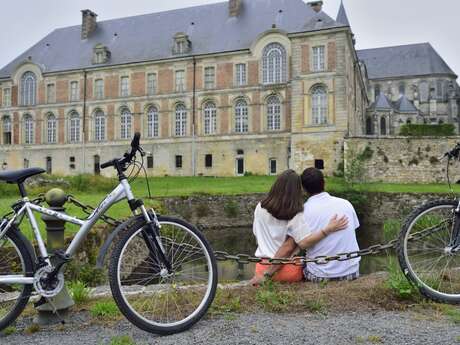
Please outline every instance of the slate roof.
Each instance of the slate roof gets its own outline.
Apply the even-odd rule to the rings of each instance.
[[[393,110],[393,105],[392,107],[391,103],[387,97],[382,93],[381,92],[377,100],[371,107],[371,108],[379,110]]]
[[[404,95],[403,94],[394,104],[394,106],[395,110],[401,113],[416,113],[420,112],[418,110],[412,102]]]
[[[110,65],[165,59],[173,57],[172,53],[173,37],[177,32],[184,32],[188,34],[192,44],[191,54],[195,55],[248,49],[257,37],[275,24],[277,28],[290,33],[339,27],[343,27],[323,12],[317,13],[308,5],[301,0],[243,0],[242,13],[237,17],[228,17],[228,1],[150,14],[98,22],[97,30],[86,40],[81,40],[80,35],[81,29],[80,25],[55,30],[31,48],[0,70],[0,78],[9,77],[17,66],[31,56],[31,61],[41,66],[44,73],[94,67],[91,63],[93,48],[98,43],[107,46],[111,53]]]
[[[360,60],[364,61],[367,67],[368,75],[370,79],[378,79],[399,77],[420,76],[438,74],[457,76],[431,45],[430,43],[417,44],[389,47],[362,50],[356,51]]]
[[[348,16],[346,12],[345,7],[343,3],[343,1],[341,1],[341,2],[338,14],[336,20],[336,22],[343,24],[347,26],[351,26],[349,21]]]

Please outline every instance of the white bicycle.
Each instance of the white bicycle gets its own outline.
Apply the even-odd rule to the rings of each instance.
[[[140,134],[136,133],[131,145],[131,151],[122,158],[115,159],[101,165],[102,169],[112,167],[116,170],[120,183],[87,218],[83,220],[44,208],[28,198],[23,181],[32,176],[43,173],[44,169],[34,168],[0,173],[0,181],[18,185],[21,199],[12,206],[13,211],[11,216],[3,218],[0,223],[0,331],[13,323],[25,308],[34,289],[41,298],[38,304],[48,302],[64,288],[64,266],[72,259],[94,224],[115,203],[126,199],[134,216],[122,224],[119,238],[111,255],[109,270],[109,278],[112,294],[122,314],[136,326],[148,332],[164,335],[183,331],[191,327],[203,317],[214,299],[218,280],[216,260],[208,242],[196,227],[179,219],[157,216],[154,210],[147,210],[141,199],[135,199],[125,172],[131,166],[136,164],[136,153],[145,154],[139,144]],[[52,261],[41,235],[33,211],[60,219],[81,226],[67,249],[55,252]],[[18,229],[25,216],[29,221],[37,243],[37,251]]]

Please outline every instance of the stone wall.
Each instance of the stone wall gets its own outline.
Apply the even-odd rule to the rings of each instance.
[[[349,173],[353,162],[361,155],[362,174],[359,178],[363,181],[375,182],[420,183],[439,183],[446,182],[446,162],[438,160],[445,152],[453,148],[457,142],[460,142],[460,137],[451,137],[447,138],[433,137],[416,138],[404,137],[386,137],[382,138],[364,137],[347,138],[344,145],[345,153],[345,168]],[[454,161],[449,168],[451,178],[454,183],[460,179],[460,164]]]

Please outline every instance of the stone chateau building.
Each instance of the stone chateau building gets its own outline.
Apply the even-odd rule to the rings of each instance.
[[[0,163],[4,169],[38,166],[57,174],[100,173],[100,163],[123,154],[134,132],[141,131],[144,148],[150,153],[145,158],[148,172],[153,175],[182,175],[235,176],[250,172],[256,174],[276,174],[289,167],[298,170],[313,164],[331,174],[342,161],[344,140],[348,137],[364,135],[386,135],[396,133],[401,123],[454,122],[458,117],[458,87],[455,75],[429,44],[355,51],[355,40],[343,4],[335,20],[322,11],[322,1],[305,2],[301,0],[230,0],[219,3],[106,21],[97,21],[97,15],[89,10],[82,11],[82,25],[55,30],[0,71]]]

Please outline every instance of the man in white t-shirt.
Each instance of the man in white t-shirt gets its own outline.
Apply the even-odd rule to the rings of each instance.
[[[313,258],[319,256],[328,256],[360,250],[356,238],[356,230],[360,225],[355,211],[351,203],[344,199],[334,197],[325,192],[325,182],[323,174],[320,170],[313,168],[308,168],[301,175],[302,183],[304,190],[308,193],[310,197],[304,205],[304,220],[306,224],[305,235],[299,233],[294,236],[296,238],[301,238],[325,228],[331,218],[336,215],[348,217],[348,225],[345,230],[336,232],[325,238],[315,245],[307,250],[307,258]],[[304,268],[304,275],[307,280],[317,282],[325,280],[352,280],[359,277],[359,267],[360,257],[346,261],[332,261],[323,265],[308,263]]]

